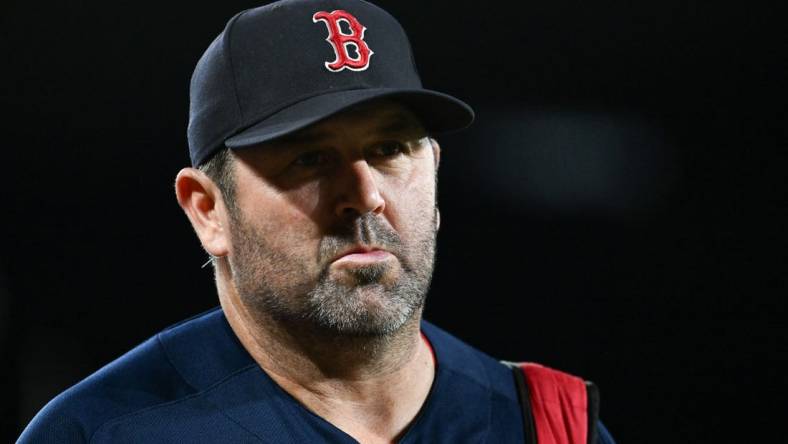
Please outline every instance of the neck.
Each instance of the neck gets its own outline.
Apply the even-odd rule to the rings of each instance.
[[[303,405],[361,442],[393,442],[402,434],[421,408],[429,392],[434,376],[434,364],[431,352],[420,336],[420,312],[395,333],[383,336],[350,336],[326,332],[308,324],[278,321],[263,313],[257,313],[243,303],[232,285],[224,285],[217,279],[221,304],[230,325],[242,344],[258,364],[280,386]]]

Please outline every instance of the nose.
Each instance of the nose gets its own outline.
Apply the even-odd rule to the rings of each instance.
[[[369,212],[376,214],[382,213],[385,209],[386,202],[381,194],[373,172],[366,160],[356,160],[351,163],[340,174],[336,210],[337,215],[344,218],[357,216]]]

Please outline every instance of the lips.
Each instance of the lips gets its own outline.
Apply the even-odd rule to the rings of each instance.
[[[331,261],[333,263],[346,261],[350,261],[373,262],[386,259],[392,254],[388,251],[380,248],[372,247],[354,247],[343,251],[334,257]]]

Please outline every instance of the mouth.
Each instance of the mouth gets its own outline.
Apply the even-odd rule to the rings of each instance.
[[[331,263],[336,264],[361,265],[377,263],[394,257],[393,254],[386,250],[380,248],[368,247],[353,247],[353,248],[343,251],[332,259]]]

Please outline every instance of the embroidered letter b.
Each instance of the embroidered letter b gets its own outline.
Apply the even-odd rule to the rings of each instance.
[[[325,62],[326,68],[334,73],[346,68],[355,71],[362,71],[368,68],[371,55],[374,53],[363,39],[366,28],[351,14],[343,10],[335,10],[330,13],[323,11],[318,12],[313,15],[313,22],[323,21],[328,29],[328,36],[326,40],[331,44],[335,52],[336,58],[333,62]],[[344,34],[339,26],[342,20],[350,27],[350,34]],[[348,51],[348,45],[354,46],[358,57],[351,57]]]

